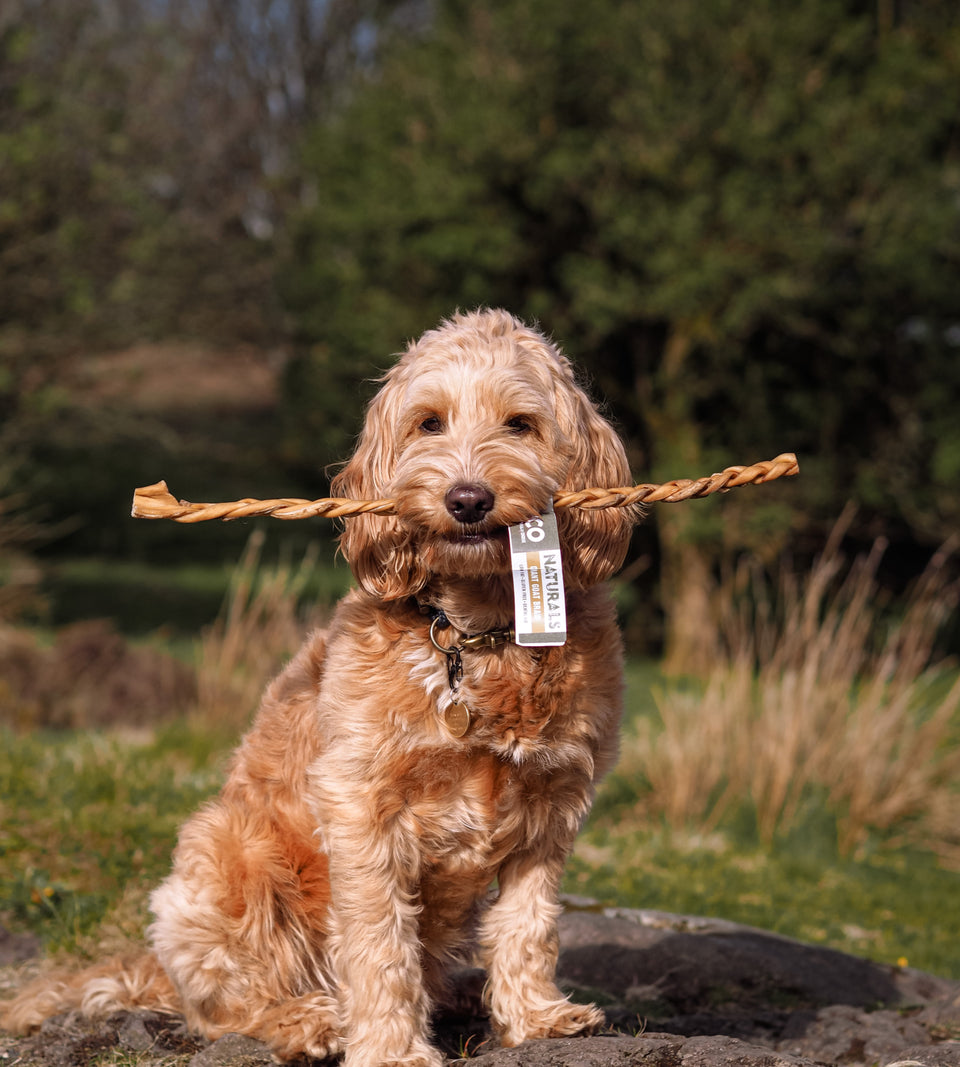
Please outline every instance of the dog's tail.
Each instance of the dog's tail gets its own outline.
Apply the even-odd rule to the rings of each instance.
[[[103,1016],[117,1010],[148,1009],[171,1013],[182,1012],[182,1004],[174,986],[153,953],[145,952],[137,957],[116,957],[80,971],[51,972],[32,981],[12,1000],[0,1004],[0,1028],[13,1033],[27,1033],[37,1028],[47,1017],[68,1011],[76,1011],[91,1017]]]

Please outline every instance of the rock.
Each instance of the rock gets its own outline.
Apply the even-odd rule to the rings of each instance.
[[[39,955],[41,944],[39,938],[27,933],[12,933],[0,925],[0,966],[7,966],[25,961]]]
[[[498,1049],[491,1040],[481,1002],[484,972],[467,967],[458,975],[450,1002],[435,1020],[437,1042],[450,1059],[486,1067],[904,1067],[960,1067],[960,983],[906,968],[889,967],[733,923],[649,911],[573,906],[561,918],[560,984],[577,1000],[598,1000],[607,1012],[609,1031],[593,1037],[534,1041],[513,1049]],[[0,1062],[26,1067],[92,1067],[112,1050],[136,1055],[138,1067],[167,1067],[174,1056],[187,1067],[260,1067],[273,1061],[265,1044],[234,1033],[210,1044],[187,1033],[182,1018],[153,1012],[118,1012],[96,1023],[70,1014],[46,1021],[39,1033],[27,1039],[0,1038]]]
[[[930,1041],[929,1034],[919,1022],[897,1012],[880,1010],[871,1013],[846,1005],[832,1005],[815,1012],[798,1012],[791,1016],[777,1044],[779,1050],[804,1055],[828,1063],[877,1062],[884,1057],[897,1056],[905,1047],[925,1045]]]
[[[261,1041],[239,1034],[231,1033],[223,1036],[198,1053],[190,1060],[189,1067],[256,1067],[263,1064],[273,1065],[274,1061],[269,1048]]]
[[[182,1054],[193,1052],[207,1044],[206,1040],[190,1033],[182,1016],[150,1011],[122,1011],[111,1014],[105,1021],[105,1025],[116,1028],[118,1045],[132,1051]]]
[[[675,1011],[685,1014],[733,997],[739,1004],[767,1002],[775,990],[777,1002],[789,1006],[817,1003],[865,1006],[901,1000],[896,970],[832,950],[811,946],[753,928],[651,912],[608,909],[600,914],[570,912],[562,917],[560,971],[565,979],[581,986],[598,988],[620,1000],[636,998],[669,1004]],[[934,994],[940,987],[934,983],[929,990]]]
[[[192,1055],[207,1044],[205,1040],[188,1032],[182,1017],[150,1011],[119,1011],[97,1020],[88,1019],[74,1012],[52,1017],[44,1021],[37,1033],[19,1041],[4,1041],[0,1046],[0,1065],[5,1061],[20,1067],[89,1067],[102,1061],[107,1053],[136,1053],[139,1067],[149,1067],[153,1063],[166,1067],[173,1056]]]
[[[812,1061],[785,1054],[780,1054],[727,1037],[699,1037],[686,1039],[667,1034],[650,1034],[637,1037],[607,1036],[532,1041],[513,1049],[496,1050],[461,1062],[480,1067],[818,1067]]]
[[[895,1062],[887,1058],[879,1060],[879,1067],[960,1067],[960,1041],[947,1041],[933,1046],[909,1047],[901,1050],[898,1054]]]
[[[118,1044],[122,1047],[131,1051],[144,1052],[150,1050],[154,1045],[154,1036],[150,1031],[148,1021],[155,1013],[146,1012],[130,1013],[118,1029],[117,1036]]]

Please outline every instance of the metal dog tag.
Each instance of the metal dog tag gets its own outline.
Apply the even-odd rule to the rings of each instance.
[[[471,721],[470,711],[466,705],[454,700],[443,712],[444,723],[452,735],[457,738],[463,737],[469,729]]]

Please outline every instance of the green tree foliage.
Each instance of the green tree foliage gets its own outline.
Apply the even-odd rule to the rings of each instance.
[[[0,449],[7,453],[60,439],[88,441],[91,427],[67,422],[65,390],[86,353],[157,336],[272,345],[293,335],[300,355],[289,365],[284,459],[305,471],[345,456],[370,384],[361,381],[405,342],[459,305],[500,304],[541,322],[592,375],[628,439],[638,479],[686,476],[795,449],[805,472],[797,483],[654,513],[668,614],[703,617],[713,565],[706,546],[753,547],[774,555],[790,537],[815,541],[850,496],[861,503],[860,537],[882,529],[895,540],[931,545],[960,524],[960,300],[959,15],[937,0],[813,0],[809,3],[581,0],[576,5],[534,0],[200,0],[191,4],[128,0],[11,0],[0,9]],[[684,586],[701,596],[679,611]]]
[[[0,450],[15,488],[24,488],[55,520],[81,512],[88,526],[117,521],[116,498],[129,496],[132,466],[171,471],[173,454],[186,466],[189,432],[180,424],[164,427],[119,403],[92,410],[73,396],[90,357],[144,341],[196,340],[225,351],[242,342],[267,360],[286,334],[274,291],[276,237],[291,190],[291,151],[305,114],[322,115],[364,47],[357,30],[389,0],[197,0],[188,4],[131,0],[8,0],[0,5]],[[103,497],[104,509],[96,514],[77,499],[81,487],[86,500]],[[222,429],[209,427],[209,443]]]
[[[869,9],[823,0],[786,11],[779,4],[619,4],[590,0],[576,6],[534,2],[439,5],[436,26],[421,37],[399,36],[376,74],[357,87],[349,108],[315,131],[303,165],[317,193],[294,238],[287,294],[303,336],[351,359],[385,352],[456,304],[499,301],[541,318],[588,362],[641,440],[655,409],[690,406],[710,448],[738,456],[742,447],[790,429],[801,434],[796,446],[837,463],[848,489],[857,473],[845,452],[860,451],[866,426],[849,424],[853,411],[868,416],[869,429],[896,431],[895,395],[906,391],[915,403],[921,377],[940,377],[957,362],[944,336],[958,313],[960,161],[956,133],[960,56],[957,20],[940,5],[912,5],[905,23],[879,35]],[[669,349],[690,371],[671,386],[663,356]],[[657,466],[660,442],[642,440]]]
[[[189,4],[126,0],[9,0],[0,14],[0,343],[69,335],[76,344],[110,347],[154,337],[200,337],[208,341],[274,343],[282,333],[273,296],[273,239],[284,210],[293,144],[305,114],[324,115],[332,92],[356,62],[358,30],[387,0],[242,0],[234,5],[205,0]]]
[[[0,23],[0,448],[24,459],[20,480],[43,478],[31,465],[31,453],[60,441],[65,450],[103,436],[70,401],[69,387],[86,355],[146,339],[201,335],[215,341],[262,340],[269,336],[270,275],[264,266],[269,248],[243,229],[244,192],[229,196],[231,183],[250,186],[251,160],[244,169],[225,129],[215,152],[195,127],[202,119],[184,113],[196,50],[169,25],[152,20],[145,8],[129,3],[110,8],[81,0],[39,0],[12,6]]]
[[[435,22],[420,35],[399,34],[338,117],[315,128],[302,164],[317,192],[294,233],[286,290],[316,379],[333,385],[460,304],[499,303],[542,321],[590,371],[612,403],[632,445],[637,475],[676,476],[796,450],[806,474],[788,493],[723,504],[724,534],[732,546],[780,547],[788,530],[823,528],[850,495],[865,505],[863,515],[921,541],[940,538],[960,521],[960,430],[952,413],[959,395],[960,161],[956,122],[960,97],[960,29],[949,4],[909,3],[895,22],[888,7],[827,0],[786,7],[771,0],[618,4],[605,0],[468,3],[438,3]],[[677,513],[658,512],[665,565],[703,585],[704,558],[696,543],[717,540],[716,507],[708,503]]]
[[[240,151],[236,126],[248,121],[242,106],[225,121],[221,94],[200,102],[194,90],[201,51],[196,40],[151,16],[147,5],[125,0],[105,5],[86,0],[14,0],[0,11],[0,456],[12,491],[22,495],[60,534],[50,545],[114,546],[123,539],[124,503],[142,470],[171,470],[171,454],[185,451],[183,437],[121,403],[94,407],[74,397],[88,357],[144,340],[202,336],[212,343],[263,342],[271,336],[270,242],[256,239],[243,225],[257,171],[252,150]]]

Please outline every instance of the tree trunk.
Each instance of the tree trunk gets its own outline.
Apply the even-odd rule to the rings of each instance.
[[[660,592],[665,621],[663,670],[671,675],[704,673],[718,652],[718,630],[712,603],[715,586],[711,563],[712,552],[696,538],[696,502],[657,505],[655,514],[661,555]],[[693,340],[689,333],[676,327],[667,339],[654,383],[638,384],[655,458],[652,470],[657,481],[683,476],[696,477],[703,473],[699,429],[694,419],[692,398],[685,371]]]
[[[687,502],[676,505],[659,504],[658,523],[661,557],[660,588],[665,621],[665,637],[662,670],[669,675],[695,675],[705,673],[717,655],[719,642],[713,602],[715,583],[711,566],[711,555],[703,546],[687,539],[690,521],[679,514],[691,504]]]

